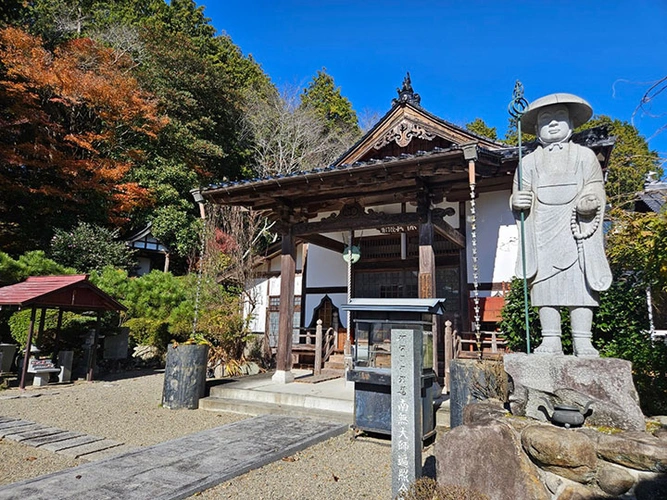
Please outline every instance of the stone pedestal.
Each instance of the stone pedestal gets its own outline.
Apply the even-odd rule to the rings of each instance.
[[[645,431],[645,420],[639,405],[639,399],[633,383],[630,362],[613,358],[586,358],[567,356],[509,354],[504,357],[505,370],[510,377],[510,404],[513,415],[526,416],[546,422],[550,414],[543,399],[547,398],[554,404],[574,405],[583,408],[587,402],[592,401],[592,412],[586,419],[587,424],[637,431]]]
[[[286,384],[294,382],[294,375],[291,371],[283,370],[277,370],[272,377],[272,381],[277,384]]]

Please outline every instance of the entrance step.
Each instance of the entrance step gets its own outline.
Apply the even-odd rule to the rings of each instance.
[[[241,403],[246,402],[280,405],[297,409],[329,411],[352,415],[354,410],[354,387],[341,377],[313,384],[307,383],[279,383],[273,381],[271,372],[249,377],[243,377],[236,380],[225,381],[210,388],[210,398],[218,398],[237,401]],[[293,374],[297,380],[301,377],[311,375],[312,371],[294,370]],[[200,399],[200,407],[206,408],[208,398]]]
[[[306,383],[315,384],[327,381],[336,379],[344,376],[344,371],[340,370],[325,368],[320,374],[316,375],[315,374],[302,376],[295,378],[295,383]]]
[[[353,414],[344,412],[321,410],[270,403],[262,402],[244,401],[236,399],[231,399],[216,397],[209,397],[199,400],[199,408],[211,411],[224,411],[248,415],[257,416],[266,414],[298,416],[315,418],[331,422],[336,422],[349,425],[353,424]]]

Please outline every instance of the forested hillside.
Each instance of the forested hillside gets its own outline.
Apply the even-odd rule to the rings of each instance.
[[[3,2],[0,12],[0,226],[0,250],[15,255],[38,248],[48,252],[56,230],[69,231],[80,222],[102,227],[120,236],[152,222],[152,233],[170,249],[174,270],[184,272],[199,242],[200,221],[189,191],[198,186],[297,168],[276,162],[275,132],[304,124],[313,136],[293,149],[312,164],[328,161],[358,137],[357,119],[351,105],[324,71],[318,72],[307,89],[298,89],[290,95],[276,88],[259,63],[248,56],[224,32],[224,26],[213,27],[202,7],[190,0],[39,0]]]

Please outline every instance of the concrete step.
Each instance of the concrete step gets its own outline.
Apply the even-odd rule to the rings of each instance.
[[[330,370],[335,370],[344,371],[345,367],[344,363],[342,360],[341,362],[333,361],[330,360],[326,362],[325,361],[324,368]]]
[[[435,402],[436,407],[435,424],[436,427],[445,428],[450,428],[450,401],[448,395],[446,400],[444,400]]]
[[[345,412],[320,410],[293,406],[269,403],[263,403],[216,397],[209,397],[199,400],[199,408],[210,411],[223,411],[248,415],[256,416],[267,414],[310,417],[331,422],[337,422],[349,425],[353,424],[353,414]]]
[[[228,387],[224,386],[211,387],[210,394],[211,398],[219,398],[232,400],[236,400],[240,402],[252,402],[264,404],[284,405],[290,407],[297,407],[315,410],[334,411],[353,414],[353,401],[305,393],[279,392],[274,392],[258,390],[249,390],[245,388],[240,388]],[[210,398],[204,398],[200,400],[200,407],[202,407],[202,402]]]

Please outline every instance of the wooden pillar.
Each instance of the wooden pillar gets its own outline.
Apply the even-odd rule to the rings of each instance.
[[[419,251],[419,298],[436,298],[436,272],[435,255],[433,247],[434,237],[434,228],[432,222],[430,209],[427,209],[427,221],[420,224]],[[439,366],[439,357],[438,352],[440,341],[440,319],[438,315],[433,315],[432,321],[433,355],[433,369],[437,378],[441,377]]]
[[[60,341],[62,324],[63,312],[62,308],[59,308],[58,311],[57,323],[55,337],[55,344],[53,356],[55,361],[57,354],[60,349]]]
[[[32,343],[32,339],[34,331],[36,313],[36,309],[34,306],[32,309],[29,329],[28,336],[25,349],[24,360],[21,372],[21,377],[19,385],[19,390],[25,390],[25,383],[26,375],[28,367],[30,354],[30,350]]]
[[[434,230],[431,218],[431,213],[429,209],[426,222],[422,222],[420,226],[419,247],[419,298],[435,298],[435,256],[433,248]]]
[[[303,241],[302,245],[301,288],[301,300],[300,323],[305,329],[306,325],[306,320],[307,306],[306,308],[307,297],[306,293],[307,287],[308,261],[309,244]]]
[[[87,368],[87,381],[92,382],[94,378],[94,370],[96,366],[99,336],[101,325],[101,311],[97,311],[97,318],[93,337],[92,342],[90,355],[88,359],[89,360],[89,364]]]
[[[289,383],[293,381],[294,377],[291,371],[292,363],[291,351],[292,347],[294,304],[294,286],[296,270],[296,248],[291,229],[282,235],[280,302],[279,309],[279,332],[276,358],[276,372],[272,378],[274,382],[283,383]]]

